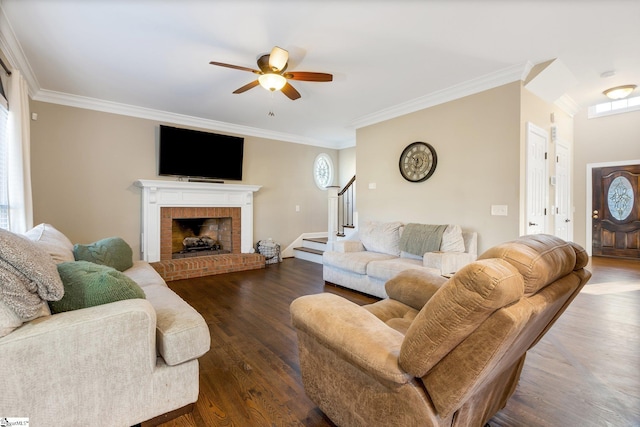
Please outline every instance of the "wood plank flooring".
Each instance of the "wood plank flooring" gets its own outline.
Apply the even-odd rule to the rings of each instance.
[[[227,274],[170,282],[169,286],[204,316],[210,328],[212,341],[211,350],[200,359],[200,395],[193,412],[165,423],[163,427],[226,426],[334,426],[306,396],[300,379],[296,334],[290,323],[289,304],[298,296],[323,292],[339,294],[359,304],[367,304],[377,299],[337,287],[323,285],[321,264],[290,258],[261,270]],[[504,409],[490,421],[490,426],[640,426],[640,289],[640,261],[594,258],[589,267],[594,276],[584,290],[596,285],[603,289],[596,293],[582,292],[538,345],[529,352],[517,390]]]

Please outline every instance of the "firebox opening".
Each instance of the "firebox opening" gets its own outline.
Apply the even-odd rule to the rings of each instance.
[[[172,259],[221,254],[228,254],[233,252],[232,243],[232,217],[226,217],[222,218],[172,218]]]

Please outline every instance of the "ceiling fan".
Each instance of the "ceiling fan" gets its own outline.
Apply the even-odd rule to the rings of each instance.
[[[289,56],[288,51],[279,47],[275,46],[269,54],[262,55],[258,58],[257,63],[259,70],[241,66],[212,61],[211,60],[210,64],[254,73],[259,75],[258,79],[247,84],[239,88],[232,93],[239,94],[260,85],[268,90],[273,91],[281,90],[290,100],[295,100],[301,97],[300,93],[287,81],[290,80],[319,82],[330,82],[333,78],[332,74],[313,72],[296,71],[286,72]]]

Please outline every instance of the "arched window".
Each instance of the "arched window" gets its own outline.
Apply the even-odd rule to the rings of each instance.
[[[324,153],[320,153],[316,158],[314,162],[313,173],[315,182],[318,187],[323,190],[333,182],[333,164],[330,156]]]

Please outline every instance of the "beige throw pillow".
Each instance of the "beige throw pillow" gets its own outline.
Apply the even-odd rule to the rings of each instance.
[[[59,231],[50,224],[42,223],[33,228],[25,233],[25,236],[30,240],[34,242],[41,248],[50,254],[56,264],[63,262],[75,261],[73,250],[74,245],[71,242],[63,233]]]
[[[402,225],[402,222],[390,222],[386,223],[373,221],[365,221],[359,232],[360,239],[367,251],[387,254],[397,256],[401,255],[399,246],[400,234],[399,230]]]
[[[443,234],[440,249],[440,251],[445,252],[465,252],[464,239],[462,235],[462,228],[458,225],[448,225]]]

